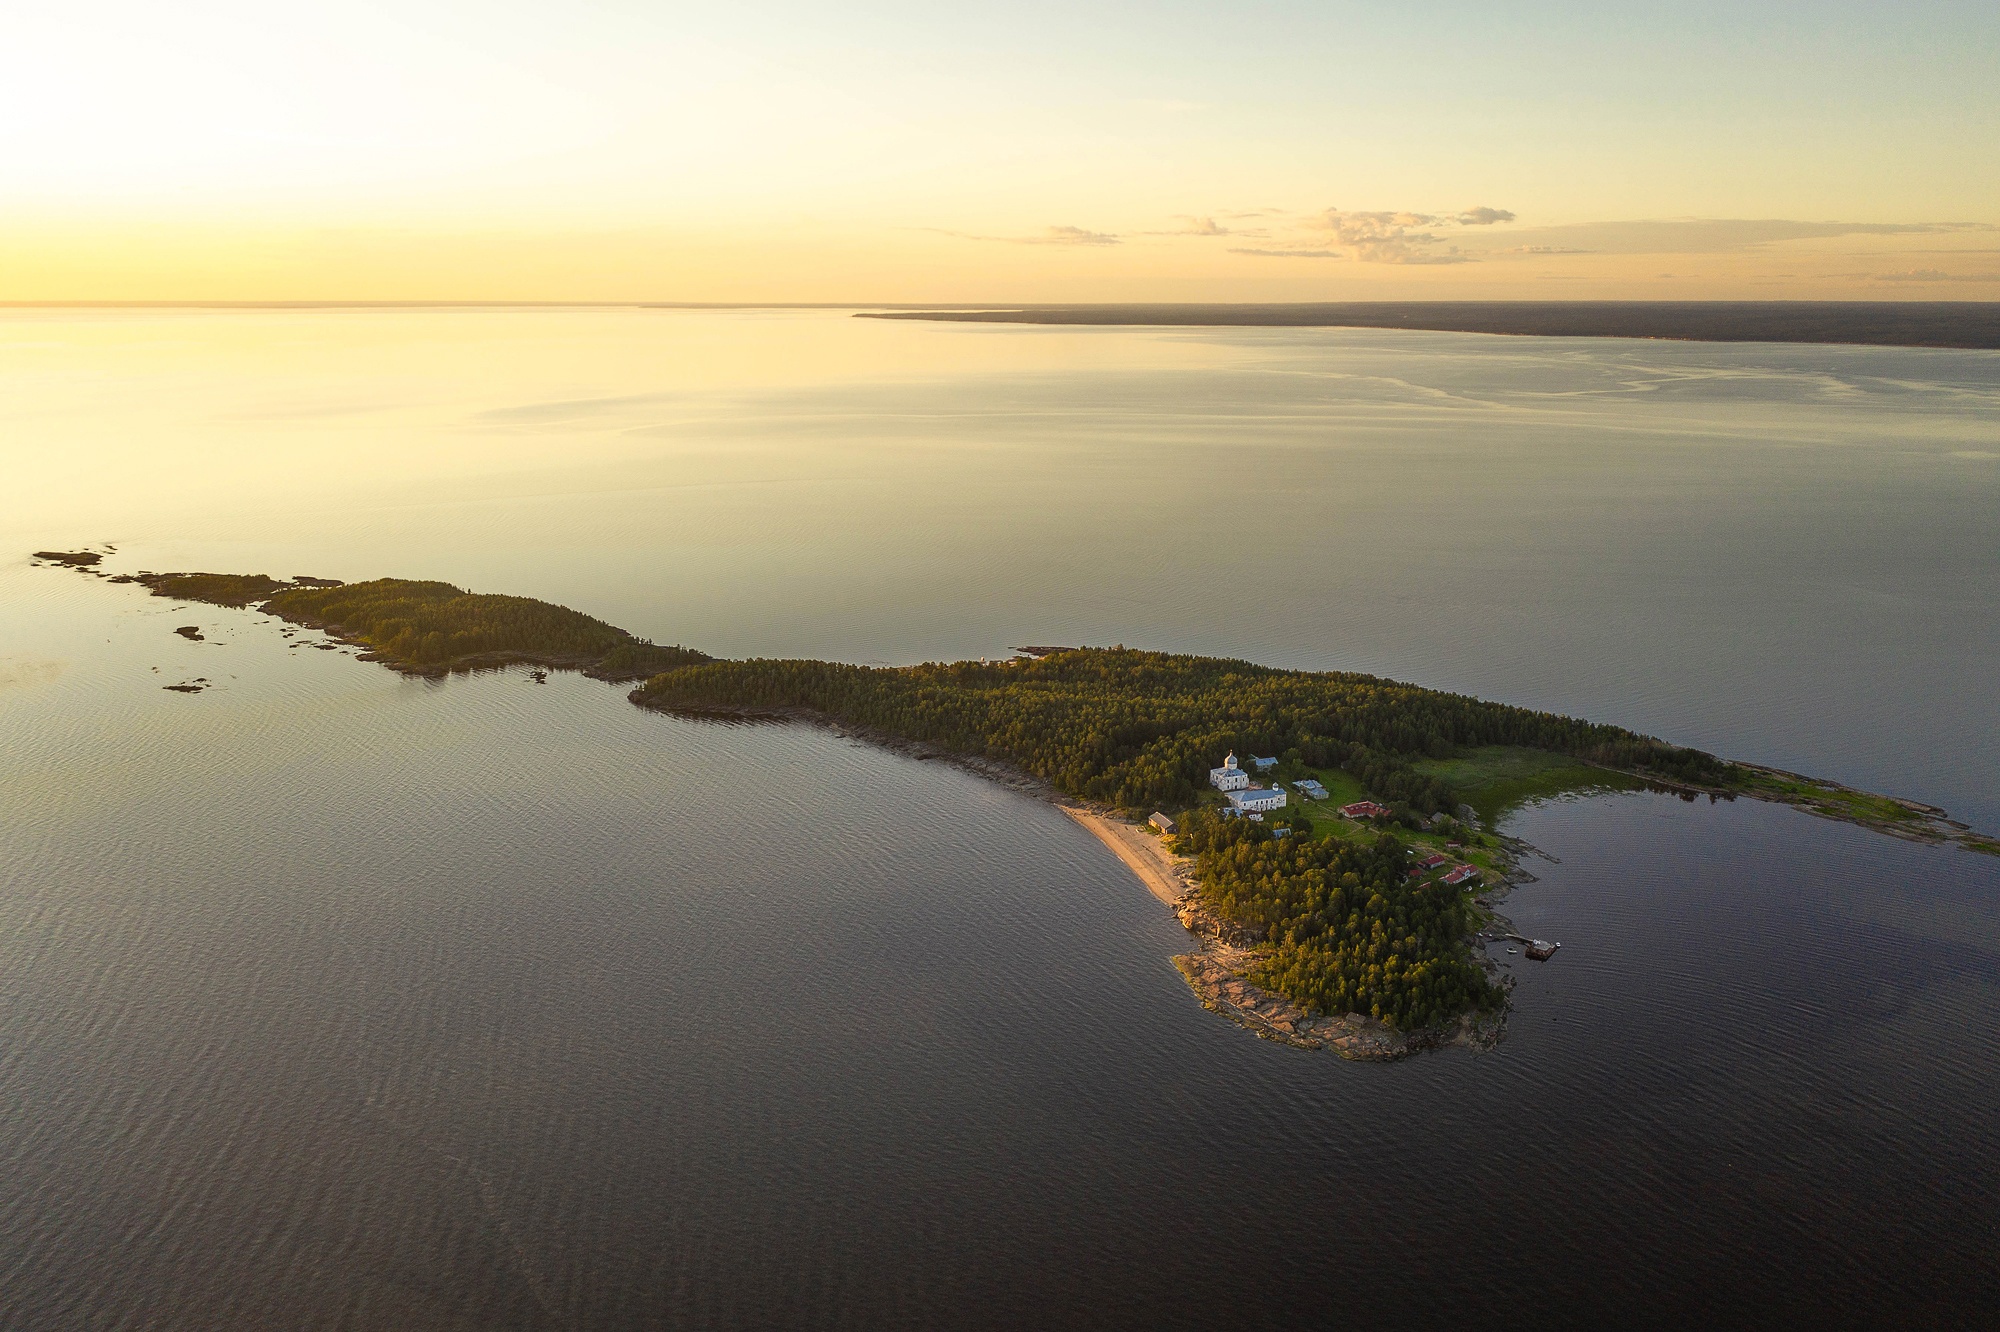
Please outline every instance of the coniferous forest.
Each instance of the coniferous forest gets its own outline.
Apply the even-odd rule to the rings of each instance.
[[[1412,760],[1484,745],[1512,745],[1550,750],[1608,766],[1711,785],[1729,785],[1731,767],[1714,757],[1619,728],[1355,674],[1287,671],[1234,660],[1110,648],[1060,651],[1035,661],[937,663],[901,668],[874,668],[811,660],[718,661],[666,672],[645,685],[646,702],[670,708],[806,709],[903,737],[1010,763],[1075,796],[1130,809],[1186,807],[1206,788],[1207,773],[1227,752],[1281,754],[1295,749],[1309,767],[1348,767],[1379,797],[1427,814],[1455,807],[1449,787],[1412,769]]]
[[[1273,949],[1249,975],[1254,982],[1313,1010],[1332,1013],[1359,1012],[1409,1028],[1443,1023],[1469,1010],[1491,1010],[1505,999],[1473,960],[1466,940],[1476,924],[1466,893],[1431,879],[1411,879],[1404,845],[1388,835],[1364,843],[1338,838],[1283,837],[1248,820],[1222,819],[1203,809],[1183,816],[1177,849],[1195,855],[1204,897],[1225,916],[1260,932]]]
[[[526,597],[472,593],[447,582],[388,578],[346,584],[316,579],[287,583],[262,575],[170,573],[134,577],[160,596],[235,606],[259,603],[265,612],[293,622],[327,629],[368,648],[378,659],[402,669],[433,672],[486,659],[522,659],[552,664],[587,666],[592,673],[613,679],[639,679],[681,665],[711,660],[707,655],[687,648],[657,645],[568,607]]]
[[[1549,749],[1591,762],[1715,786],[1732,783],[1733,769],[1712,756],[1614,727],[1355,674],[1290,672],[1239,661],[1112,648],[1063,650],[1035,660],[877,668],[798,660],[716,661],[669,671],[651,679],[634,698],[667,709],[809,711],[878,731],[1012,764],[1069,794],[1126,808],[1181,810],[1180,849],[1196,856],[1202,893],[1217,912],[1261,934],[1272,948],[1252,980],[1315,1011],[1364,1013],[1406,1027],[1430,1025],[1505,1002],[1471,954],[1472,908],[1463,890],[1410,876],[1406,848],[1390,835],[1364,841],[1275,835],[1275,829],[1193,806],[1225,752],[1292,755],[1313,768],[1346,767],[1378,798],[1422,815],[1456,809],[1456,797],[1444,783],[1413,768],[1411,761],[1487,744]]]

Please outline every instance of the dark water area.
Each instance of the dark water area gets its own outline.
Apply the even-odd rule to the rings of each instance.
[[[599,683],[513,672],[427,683],[302,647],[253,613],[202,610],[209,642],[173,637],[174,606],[62,570],[10,573],[6,601],[51,649],[98,647],[13,695],[0,829],[0,1326],[402,1328],[1281,1326],[1344,1320],[1965,1325],[2000,1291],[2000,860],[1904,844],[1774,807],[1627,794],[1535,806],[1509,825],[1557,857],[1511,905],[1522,929],[1565,944],[1551,965],[1498,954],[1520,978],[1510,1036],[1496,1051],[1364,1066],[1256,1040],[1199,1007],[1168,961],[1187,936],[1116,860],[1055,810],[941,763],[910,760],[811,727],[702,724],[642,712]],[[157,681],[200,664],[215,689],[177,696]]]
[[[2000,829],[2000,356],[1909,349],[1616,343],[1342,330],[1051,329],[856,321],[839,312],[69,312],[0,316],[0,1032],[0,1328],[1288,1327],[1308,1324],[1965,1326],[1991,1322],[2000,1266],[2000,859],[1906,844],[1772,806],[1625,793],[1517,809],[1505,825],[1554,856],[1507,905],[1522,932],[1564,943],[1550,964],[1496,952],[1520,982],[1501,1046],[1368,1066],[1261,1042],[1200,1008],[1169,962],[1188,936],[1101,846],[1057,811],[964,773],[807,728],[696,723],[638,711],[616,689],[558,673],[416,681],[306,645],[253,613],[181,606],[71,570],[28,567],[26,551],[115,543],[103,567],[440,578],[564,602],[643,634],[723,653],[891,662],[995,654],[1023,642],[1117,642],[1396,677],[1590,717],[1939,804]]]

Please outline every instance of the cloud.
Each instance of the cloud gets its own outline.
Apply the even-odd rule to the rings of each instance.
[[[1350,258],[1361,262],[1406,265],[1454,265],[1478,261],[1482,252],[1449,244],[1460,228],[1485,227],[1516,220],[1509,210],[1482,205],[1450,213],[1435,214],[1393,210],[1351,211],[1329,208],[1303,218],[1271,207],[1174,216],[1172,228],[1115,233],[1094,231],[1073,225],[1048,226],[1035,235],[994,235],[924,228],[962,239],[1022,245],[1101,247],[1118,245],[1135,238],[1231,238],[1238,243],[1229,253],[1272,258],[1332,259]]]
[[[1028,245],[1087,246],[1108,246],[1122,243],[1122,239],[1118,234],[1097,232],[1073,226],[1047,226],[1041,234],[1026,236],[1003,236],[969,233],[939,228],[920,228],[926,231],[962,239]]]
[[[1501,253],[1532,255],[1562,255],[1593,254],[1597,251],[1580,248],[1548,245],[1530,245],[1514,247]]]
[[[1946,283],[1951,282],[2000,283],[2000,273],[1950,273],[1935,269],[1911,269],[1903,272],[1873,275],[1873,281],[1892,283]]]
[[[1073,226],[1048,226],[1042,236],[1035,237],[1014,238],[1016,243],[1031,244],[1097,246],[1120,244],[1120,238],[1116,234],[1096,232]]]
[[[1181,225],[1171,229],[1136,233],[1145,236],[1205,236],[1212,237],[1236,234],[1234,229],[1220,224],[1211,216],[1175,215],[1174,220]]]
[[[1512,212],[1483,206],[1453,215],[1426,214],[1406,211],[1348,211],[1330,208],[1304,221],[1307,228],[1332,232],[1337,243],[1348,248],[1356,259],[1363,262],[1414,265],[1472,263],[1474,256],[1459,252],[1455,246],[1442,252],[1429,248],[1443,242],[1434,229],[1462,225],[1486,225],[1514,219]]]
[[[1338,251],[1329,249],[1294,249],[1231,247],[1228,252],[1232,254],[1276,258],[1329,259],[1341,259],[1345,257]]]

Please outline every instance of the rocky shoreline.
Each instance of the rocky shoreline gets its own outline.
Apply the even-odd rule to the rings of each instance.
[[[1834,781],[1733,759],[1730,764],[1764,783],[1732,787],[1714,787],[1662,779],[1657,776],[1618,768],[1604,768],[1638,779],[1649,789],[1676,794],[1688,800],[1705,795],[1712,800],[1750,799],[1785,805],[1808,815],[1858,826],[1899,840],[1925,845],[1955,845],[1979,854],[2000,855],[2000,838],[1981,833],[1940,807],[1907,798],[1869,792]],[[1893,818],[1866,812],[1857,805],[1868,800],[1894,807]]]

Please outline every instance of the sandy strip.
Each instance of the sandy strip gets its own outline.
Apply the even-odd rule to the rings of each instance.
[[[1188,888],[1174,872],[1174,859],[1159,839],[1129,823],[1068,805],[1059,805],[1061,809],[1105,844],[1145,885],[1151,893],[1168,906],[1176,906]]]

